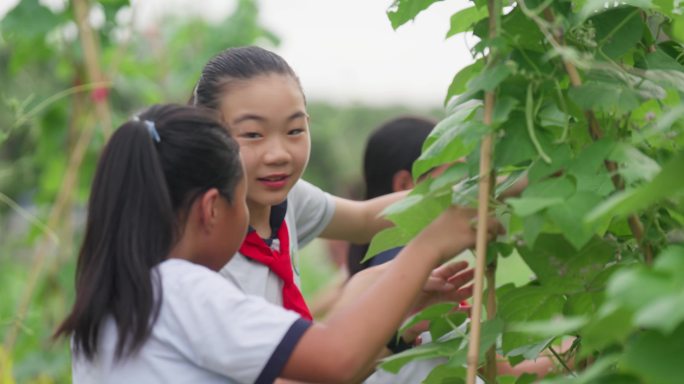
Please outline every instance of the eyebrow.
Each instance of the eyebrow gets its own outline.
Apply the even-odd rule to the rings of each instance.
[[[250,113],[242,115],[233,121],[233,124],[237,124],[245,121],[252,120],[259,122],[264,122],[268,119],[262,116],[254,114],[248,114]],[[289,122],[296,119],[301,118],[310,117],[307,113],[303,111],[297,111],[285,119]]]

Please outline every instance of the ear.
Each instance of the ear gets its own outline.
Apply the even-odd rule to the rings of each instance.
[[[212,188],[202,194],[198,201],[199,203],[199,207],[200,221],[202,226],[205,230],[210,231],[213,227],[216,220],[218,216],[218,209],[217,205],[220,194],[216,188]]]
[[[392,182],[392,190],[395,192],[407,190],[412,189],[414,186],[413,178],[410,172],[406,170],[400,170],[393,175]]]

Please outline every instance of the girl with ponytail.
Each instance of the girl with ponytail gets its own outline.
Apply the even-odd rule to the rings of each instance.
[[[237,285],[216,273],[235,255],[248,230],[249,215],[246,204],[246,179],[237,144],[213,114],[199,108],[169,105],[152,107],[122,126],[113,134],[100,158],[92,185],[84,240],[80,250],[76,274],[76,298],[72,309],[55,334],[72,338],[73,380],[77,383],[268,383],[278,377],[315,382],[334,382],[351,380],[368,366],[410,308],[431,271],[440,262],[473,245],[475,236],[470,224],[474,211],[451,208],[408,244],[369,290],[352,304],[330,315],[326,322],[313,324],[296,312],[244,293]],[[491,233],[500,232],[500,225],[492,219],[489,223]]]

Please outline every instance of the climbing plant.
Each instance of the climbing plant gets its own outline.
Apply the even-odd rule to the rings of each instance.
[[[451,16],[447,39],[467,32],[478,39],[471,49],[472,63],[455,74],[445,99],[446,117],[434,128],[413,168],[414,178],[441,164],[453,163],[443,175],[420,183],[407,199],[387,209],[385,213],[396,225],[375,237],[367,256],[406,242],[450,204],[479,206],[506,224],[507,234],[476,253],[483,256],[479,277],[487,275],[488,299],[477,299],[470,324],[450,306],[430,307],[416,317],[431,320],[432,342],[386,359],[381,367],[394,373],[411,360],[440,357],[447,363],[437,366],[424,381],[430,383],[473,381],[466,371],[468,360],[486,382],[529,382],[540,379],[531,374],[515,378],[497,374],[493,359],[506,360],[510,366],[545,355],[553,359],[557,367],[543,379],[551,383],[677,383],[684,374],[684,257],[684,155],[682,130],[684,126],[684,16],[679,1],[653,0],[609,1],[587,0],[475,0]],[[517,252],[534,274],[528,284],[496,286],[491,272],[499,260]],[[436,0],[394,0],[387,14],[394,29],[414,19]],[[501,193],[523,177],[529,185],[516,197],[502,199]],[[481,324],[474,315],[485,301],[488,317]],[[499,182],[491,193],[477,194],[495,177]],[[468,359],[468,344],[477,345],[475,357]]]

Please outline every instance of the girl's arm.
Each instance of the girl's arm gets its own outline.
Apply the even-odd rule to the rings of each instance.
[[[314,324],[303,335],[281,373],[281,377],[298,380],[320,382],[342,382],[351,380],[375,358],[408,313],[433,268],[441,261],[460,252],[474,244],[475,233],[470,224],[474,211],[452,207],[440,216],[405,247],[378,280],[355,302],[330,315],[325,323]],[[491,233],[501,233],[501,225],[490,219],[488,226]]]
[[[335,211],[331,220],[320,236],[325,238],[345,240],[358,244],[362,244],[369,243],[374,235],[381,230],[391,226],[391,222],[380,217],[380,213],[388,206],[395,202],[400,200],[406,196],[409,191],[401,191],[364,201],[357,201],[334,197],[335,203]]]

